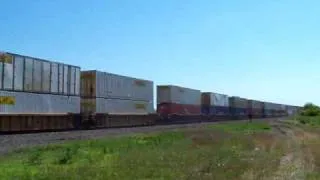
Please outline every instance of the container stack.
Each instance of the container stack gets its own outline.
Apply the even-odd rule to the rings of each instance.
[[[213,116],[222,116],[226,117],[230,114],[229,103],[229,98],[227,95],[216,93],[208,92],[204,92],[202,93],[201,94],[201,108],[202,114]]]
[[[107,114],[145,114],[154,113],[153,102],[153,82],[145,80],[104,72],[93,70],[89,71],[81,71],[81,112],[84,113]]]
[[[286,107],[286,111],[287,115],[291,116],[297,114],[299,110],[299,107],[295,106],[287,105]]]
[[[158,113],[162,116],[179,115],[200,115],[201,113],[201,91],[199,90],[182,87],[170,85],[159,85],[161,86],[157,86],[157,109]]]
[[[273,107],[272,106],[273,104],[269,102],[265,102],[264,105],[265,103],[264,108],[265,117],[272,117],[273,114],[272,109]]]
[[[80,68],[75,66],[55,62],[16,54],[2,52],[0,55],[0,114],[55,114],[76,113],[80,113]]]
[[[281,116],[281,112],[282,108],[281,104],[273,103],[274,105],[274,111],[273,116],[277,117]]]
[[[262,118],[264,115],[264,103],[260,101],[256,100],[248,100],[248,111],[247,111],[250,115],[250,112],[253,118]]]
[[[247,113],[248,101],[247,99],[235,96],[231,96],[233,97],[229,97],[229,100],[230,112],[232,116],[242,118],[246,118],[248,114]]]

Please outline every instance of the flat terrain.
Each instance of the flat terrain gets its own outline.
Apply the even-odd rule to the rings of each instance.
[[[113,179],[140,179],[188,179],[192,180],[197,179],[241,179],[246,180],[267,179],[291,180],[298,179],[320,179],[320,134],[319,129],[275,120],[274,121],[249,123],[241,122],[210,124],[204,124],[164,127],[166,128],[152,127],[156,129],[147,128],[143,131],[124,133],[110,131],[103,133],[91,134],[95,139],[88,140],[89,138],[83,135],[83,140],[76,140],[53,145],[45,145],[49,143],[58,142],[59,138],[66,138],[60,134],[56,138],[53,134],[50,141],[45,140],[41,143],[29,143],[33,145],[45,144],[41,146],[12,151],[20,145],[12,145],[2,150],[3,154],[0,158],[0,179]],[[28,144],[22,140],[18,140],[18,136],[6,136],[1,143],[6,139],[12,144],[15,137],[18,142]],[[105,135],[113,135],[105,139]],[[20,147],[30,147],[25,144]]]

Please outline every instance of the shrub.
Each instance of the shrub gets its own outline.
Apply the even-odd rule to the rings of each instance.
[[[320,116],[320,107],[315,105],[311,103],[307,103],[307,105],[306,103],[302,109],[300,114],[303,116]]]

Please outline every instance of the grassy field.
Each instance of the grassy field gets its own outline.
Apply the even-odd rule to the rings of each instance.
[[[295,179],[302,177],[306,179],[319,179],[320,165],[320,154],[318,150],[320,146],[318,138],[317,129],[307,130],[301,128],[291,131],[279,125],[286,132],[291,134],[282,133],[266,123],[260,122],[253,123],[232,123],[209,125],[205,127],[148,134],[137,134],[133,136],[84,141],[77,141],[64,144],[20,150],[0,158],[0,179],[91,179],[111,180],[122,179],[166,179],[217,179],[221,180],[226,179]],[[300,168],[301,163],[307,168]]]

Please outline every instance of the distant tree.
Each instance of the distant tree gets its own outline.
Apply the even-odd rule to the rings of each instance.
[[[312,103],[306,103],[302,109],[300,113],[303,116],[320,116],[320,107]]]

